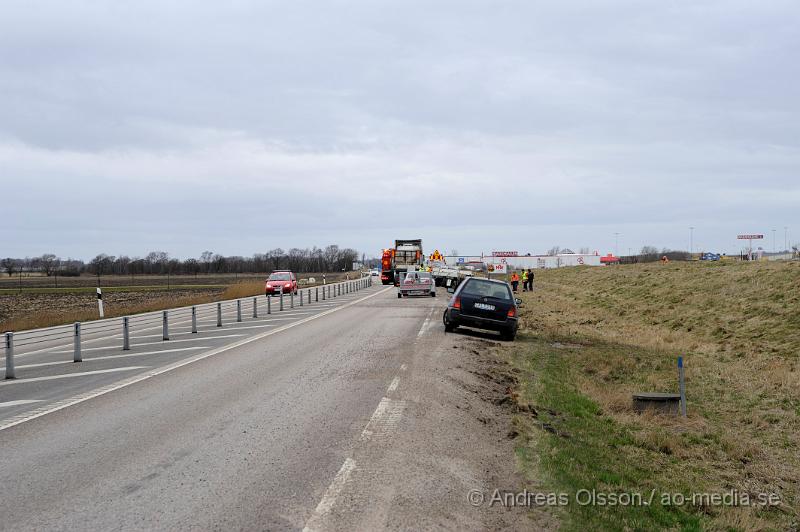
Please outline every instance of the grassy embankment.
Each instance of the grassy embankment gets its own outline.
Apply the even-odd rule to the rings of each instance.
[[[534,408],[534,415],[520,414],[514,419],[523,437],[517,449],[520,462],[531,478],[543,483],[537,488],[568,492],[573,499],[562,515],[566,529],[797,529],[800,497],[800,263],[672,264],[599,268],[573,268],[536,272],[536,292],[523,295],[522,334],[501,353],[521,372],[520,401]],[[631,393],[639,391],[677,392],[676,356],[686,359],[688,418],[635,414],[631,408]],[[728,493],[734,490],[754,496],[760,493],[775,494],[782,500],[778,507],[723,507],[705,504],[663,505],[662,494]],[[651,506],[579,506],[573,496],[581,488],[600,492],[656,494]]]
[[[71,287],[66,289],[38,288],[28,288],[21,294],[17,294],[12,290],[7,294],[0,292],[0,331],[17,331],[97,319],[97,306],[94,287]],[[235,282],[230,277],[231,284],[199,285],[175,285],[168,291],[166,285],[144,286],[123,286],[103,287],[106,317],[115,317],[179,307],[254,296],[263,294],[264,279]],[[327,282],[337,282],[345,278],[343,274],[327,274]],[[45,303],[30,298],[46,298]],[[322,280],[318,274],[315,279]]]

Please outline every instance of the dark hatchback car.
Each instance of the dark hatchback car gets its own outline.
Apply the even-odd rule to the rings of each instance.
[[[449,302],[443,317],[446,332],[454,331],[459,325],[500,332],[502,337],[507,340],[514,340],[518,326],[518,300],[514,298],[510,287],[507,282],[478,278],[470,278],[459,285]]]

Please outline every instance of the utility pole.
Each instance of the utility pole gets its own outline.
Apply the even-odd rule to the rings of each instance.
[[[773,253],[777,252],[776,251],[776,229],[772,229],[773,237]]]
[[[615,237],[615,256],[619,257],[618,248],[618,237],[620,233],[618,232],[616,232],[614,233]]]
[[[789,250],[788,239],[788,226],[785,226],[784,229],[785,237],[784,250],[788,251]]]
[[[690,226],[690,255],[693,255],[693,234],[694,226]]]

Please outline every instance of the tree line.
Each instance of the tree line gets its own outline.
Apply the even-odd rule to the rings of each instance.
[[[262,273],[286,269],[299,273],[351,271],[354,263],[359,260],[359,253],[351,248],[341,248],[337,245],[330,245],[323,248],[293,248],[286,251],[278,247],[264,253],[256,253],[249,257],[241,256],[225,256],[206,250],[197,258],[180,259],[171,257],[167,252],[159,251],[150,252],[144,257],[114,256],[102,253],[87,262],[73,259],[64,259],[49,253],[38,257],[18,258],[5,258],[0,261],[0,268],[10,276],[22,272],[40,272],[46,275],[76,276],[81,274],[104,275],[164,274],[185,274],[189,275],[233,273]]]

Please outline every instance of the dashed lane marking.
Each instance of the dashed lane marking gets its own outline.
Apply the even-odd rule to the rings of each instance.
[[[356,462],[350,458],[347,458],[329,486],[316,508],[304,527],[303,532],[314,532],[322,529],[322,523],[324,518],[332,509],[339,495],[344,488],[351,474],[356,468]]]

